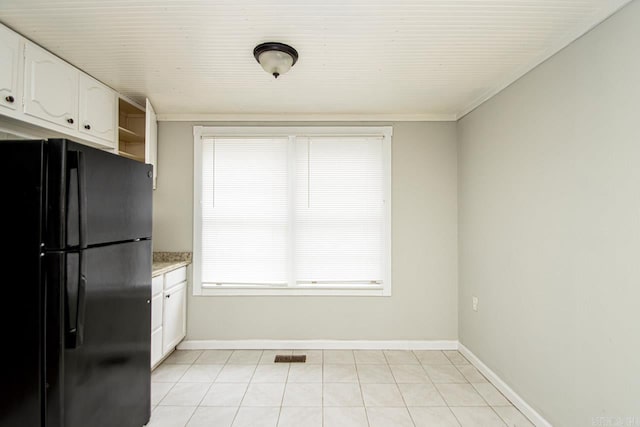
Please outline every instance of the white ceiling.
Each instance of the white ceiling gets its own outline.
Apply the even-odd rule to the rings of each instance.
[[[122,93],[140,101],[147,95],[163,117],[179,117],[170,114],[218,114],[222,117],[311,117],[323,118],[452,119],[460,117],[617,10],[630,0],[311,0],[67,0],[1,0],[0,21]],[[291,71],[276,80],[262,70],[251,54],[254,46],[263,41],[280,41],[296,47],[301,58]]]

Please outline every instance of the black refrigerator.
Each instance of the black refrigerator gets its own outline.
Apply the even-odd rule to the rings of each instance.
[[[1,277],[0,336],[3,336],[0,411],[0,427],[140,427],[148,422],[150,414],[150,325],[152,190],[152,166],[62,139],[37,141],[0,141],[0,223],[3,228],[0,261],[2,265]]]

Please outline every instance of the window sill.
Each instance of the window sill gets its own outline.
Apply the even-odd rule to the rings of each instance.
[[[198,289],[194,287],[193,296],[391,296],[390,289],[385,289],[380,286],[364,287],[353,287],[349,288],[343,287],[339,288],[333,287],[311,287],[270,287],[230,286],[210,286]]]

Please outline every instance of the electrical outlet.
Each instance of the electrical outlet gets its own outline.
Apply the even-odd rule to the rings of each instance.
[[[479,300],[478,297],[474,296],[472,298],[472,307],[474,311],[478,311],[478,304]]]

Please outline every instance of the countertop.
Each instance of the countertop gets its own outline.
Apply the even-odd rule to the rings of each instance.
[[[152,278],[190,264],[192,259],[192,256],[191,252],[153,252]]]
[[[152,267],[152,278],[157,276],[174,270],[183,266],[189,265],[192,261],[160,261],[156,262],[153,262]]]

